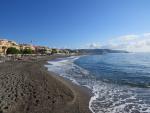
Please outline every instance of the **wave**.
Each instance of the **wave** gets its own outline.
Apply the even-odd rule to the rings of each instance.
[[[141,88],[134,88],[126,86],[121,86],[114,84],[108,83],[98,80],[87,70],[86,70],[75,64],[73,62],[81,57],[69,57],[67,58],[62,58],[47,62],[50,64],[45,66],[49,68],[47,69],[50,71],[52,71],[58,74],[58,75],[71,80],[74,83],[78,85],[85,86],[92,90],[93,94],[94,94],[91,98],[89,104],[89,109],[94,113],[150,113],[150,96],[146,94],[150,94],[150,90],[145,90]],[[145,91],[145,95],[144,94]]]

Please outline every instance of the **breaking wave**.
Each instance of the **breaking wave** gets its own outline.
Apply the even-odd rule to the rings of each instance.
[[[58,75],[71,80],[74,83],[78,85],[85,86],[92,90],[93,94],[93,95],[90,100],[89,105],[89,109],[94,113],[150,113],[150,89],[147,88],[133,87],[126,85],[115,84],[107,81],[107,79],[105,80],[106,79],[101,80],[96,78],[94,74],[89,70],[87,70],[81,67],[75,63],[74,62],[79,59],[85,57],[70,57],[66,58],[60,58],[56,60],[51,61],[47,62],[50,64],[45,66],[49,68],[47,69],[50,71],[52,71],[58,74]]]

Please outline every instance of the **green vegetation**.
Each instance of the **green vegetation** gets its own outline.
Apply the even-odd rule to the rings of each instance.
[[[53,54],[57,53],[57,49],[52,49],[52,54]]]
[[[11,47],[7,49],[6,54],[19,54],[21,52],[19,50],[13,47]]]
[[[32,54],[34,52],[30,49],[19,50],[13,47],[11,47],[7,49],[6,54]]]
[[[21,50],[20,53],[23,54],[32,54],[34,52],[30,49],[23,49],[25,50]]]
[[[30,49],[24,49],[23,52],[23,54],[32,54],[34,52]]]
[[[54,49],[54,48],[50,50],[46,50],[45,48],[40,49],[35,51],[29,48],[23,49],[20,50],[15,48],[16,47],[11,47],[7,49],[6,47],[7,51],[6,49],[6,54],[38,54],[36,53],[45,54],[56,54],[57,53],[68,54],[72,52],[72,53],[75,52],[68,49],[60,49],[60,50],[58,49]],[[5,47],[2,48],[5,49]]]

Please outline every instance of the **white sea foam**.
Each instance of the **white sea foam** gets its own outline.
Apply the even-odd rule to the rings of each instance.
[[[70,73],[71,74],[66,74],[72,69],[74,69],[71,67],[76,67],[75,63],[74,65],[73,62],[73,61],[81,57],[78,56],[71,56],[73,57],[64,58],[60,58],[56,60],[58,61],[53,60],[55,61],[49,61],[47,62],[51,65],[46,65],[46,68],[47,66],[49,71],[53,71],[61,76],[62,76],[70,80],[74,83],[78,85],[81,85],[77,82],[78,81],[74,79],[73,76],[69,76],[72,74]],[[79,68],[83,71],[82,72],[86,74],[87,72],[83,69]],[[81,75],[77,75],[75,76],[79,76]]]
[[[45,65],[47,66],[49,71],[53,71],[61,76],[71,80],[74,84],[85,86],[92,90],[93,94],[93,95],[90,100],[89,105],[89,109],[94,113],[150,113],[150,104],[149,104],[144,101],[143,102],[143,97],[139,96],[137,92],[138,91],[140,91],[140,87],[139,89],[129,88],[131,87],[121,86],[122,87],[112,84],[103,82],[95,79],[91,77],[90,73],[86,70],[73,63],[76,59],[81,58],[79,57],[68,57],[70,58],[59,59],[55,61],[51,61],[47,62],[51,65]],[[150,89],[148,94],[149,94],[150,93]]]

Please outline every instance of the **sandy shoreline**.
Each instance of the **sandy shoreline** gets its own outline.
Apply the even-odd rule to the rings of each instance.
[[[66,80],[61,77],[57,76],[56,77],[54,73],[48,72],[46,67],[44,67],[45,63],[49,60],[54,58],[56,57],[49,57],[45,58],[42,58],[33,60],[23,61],[10,61],[3,63],[0,64],[0,113],[91,113],[88,107],[89,101],[91,95],[88,90],[88,89],[75,85],[70,81]]]

